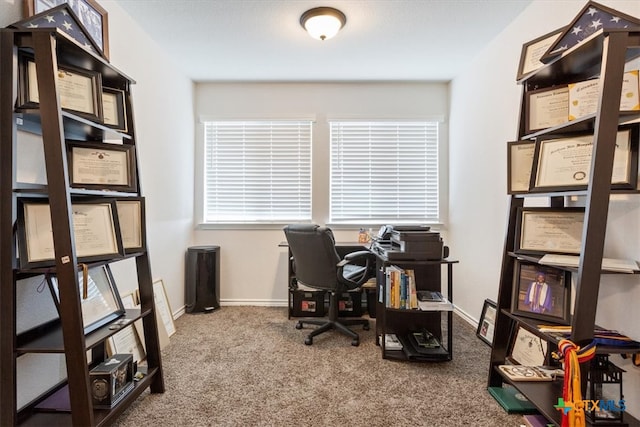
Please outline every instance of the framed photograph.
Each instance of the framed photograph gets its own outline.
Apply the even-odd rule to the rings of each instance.
[[[75,188],[80,188],[129,192],[135,192],[137,188],[135,151],[133,145],[125,145],[71,141],[67,141],[67,148],[69,165],[70,185]]]
[[[569,320],[570,300],[570,272],[553,267],[516,260],[514,274],[511,312],[517,315],[549,321],[566,325]]]
[[[569,90],[568,85],[558,87],[548,88],[530,91],[526,93],[525,106],[525,133],[531,133],[563,124],[569,122]]]
[[[586,189],[590,178],[590,174],[594,144],[594,134],[583,134],[564,137],[554,136],[547,136],[538,138],[536,146],[535,163],[535,176],[531,185],[531,191],[558,191],[581,190]],[[611,180],[611,187],[615,189],[635,189],[637,185],[638,161],[638,126],[630,128],[619,130],[616,137],[613,168]]]
[[[543,255],[547,253],[574,254],[579,254],[581,250],[584,216],[584,208],[549,208],[526,207],[517,209],[514,252],[521,254]]]
[[[72,202],[72,215],[76,254],[79,262],[91,262],[114,258],[124,254],[120,237],[120,231],[115,201],[107,201],[103,200],[97,201]],[[46,199],[18,199],[18,216],[17,220],[19,255],[21,267],[31,267],[50,266],[55,264],[55,256],[50,207]]]
[[[539,60],[552,44],[557,40],[564,30],[564,27],[548,33],[528,42],[523,45],[516,80],[520,80],[527,75],[541,68],[545,64]]]
[[[126,116],[125,91],[106,87],[102,87],[103,123],[110,128],[123,132],[128,132]]]
[[[24,0],[24,9],[26,17],[30,17],[45,12],[62,5],[66,5],[72,11],[79,22],[84,28],[88,36],[97,49],[99,54],[108,60],[109,56],[108,12],[94,0]]]
[[[95,266],[88,269],[88,273],[86,287],[86,291],[82,272],[78,273],[79,292],[81,300],[82,315],[85,335],[90,333],[103,326],[114,321],[125,314],[125,310],[116,287],[112,274],[108,265]],[[59,284],[56,275],[48,275],[47,280],[59,310]]]
[[[517,365],[532,366],[542,366],[547,364],[546,362],[548,354],[548,342],[544,339],[523,327],[519,324],[515,324],[509,342],[508,358],[510,362]]]
[[[122,198],[116,199],[116,204],[118,215],[122,242],[125,254],[133,253],[143,251],[146,247],[146,242],[144,230],[145,218],[145,206],[143,197],[137,197],[135,198]]]
[[[507,174],[508,178],[507,185],[507,190],[508,194],[519,194],[529,192],[535,148],[535,140],[527,140],[525,141],[512,141],[507,143],[508,150],[507,167]]]
[[[63,66],[58,68],[56,76],[61,108],[96,122],[102,122],[102,100],[101,77],[100,73]],[[26,55],[22,55],[19,62],[19,81],[18,108],[39,108],[39,96],[36,72],[36,66],[33,58]]]
[[[157,312],[165,327],[168,337],[172,336],[176,331],[174,320],[167,296],[163,281],[160,279],[153,283],[154,299]]]
[[[497,303],[489,299],[485,299],[483,306],[476,333],[477,337],[487,344],[492,346],[497,310]]]

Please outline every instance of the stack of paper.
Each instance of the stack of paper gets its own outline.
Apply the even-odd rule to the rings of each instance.
[[[627,273],[633,273],[640,270],[637,261],[626,259],[604,258],[602,260],[602,269],[609,271]],[[538,261],[539,264],[577,268],[579,265],[579,256],[575,255],[546,254]]]

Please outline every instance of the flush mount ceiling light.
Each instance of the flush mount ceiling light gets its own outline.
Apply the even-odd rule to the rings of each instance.
[[[300,23],[305,30],[314,38],[321,40],[329,39],[336,35],[341,28],[346,24],[346,16],[339,10],[329,7],[317,7],[309,10],[303,13],[300,19]]]

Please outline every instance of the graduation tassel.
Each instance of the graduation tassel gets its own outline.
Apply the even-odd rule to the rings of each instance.
[[[563,338],[558,344],[559,354],[555,357],[564,359],[564,373],[563,394],[564,404],[572,408],[569,412],[563,413],[561,427],[582,427],[586,426],[586,421],[581,386],[580,364],[591,360],[595,355],[596,347],[594,341],[582,348],[577,346],[571,341]]]

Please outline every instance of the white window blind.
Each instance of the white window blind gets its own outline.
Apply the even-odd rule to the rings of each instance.
[[[204,123],[205,137],[205,181],[204,222],[209,223],[251,223],[307,220],[311,219],[311,143],[312,121],[222,121]]]
[[[332,121],[330,125],[331,145],[331,171],[330,210],[331,222],[363,222],[378,223],[401,222],[439,222],[438,122]]]

